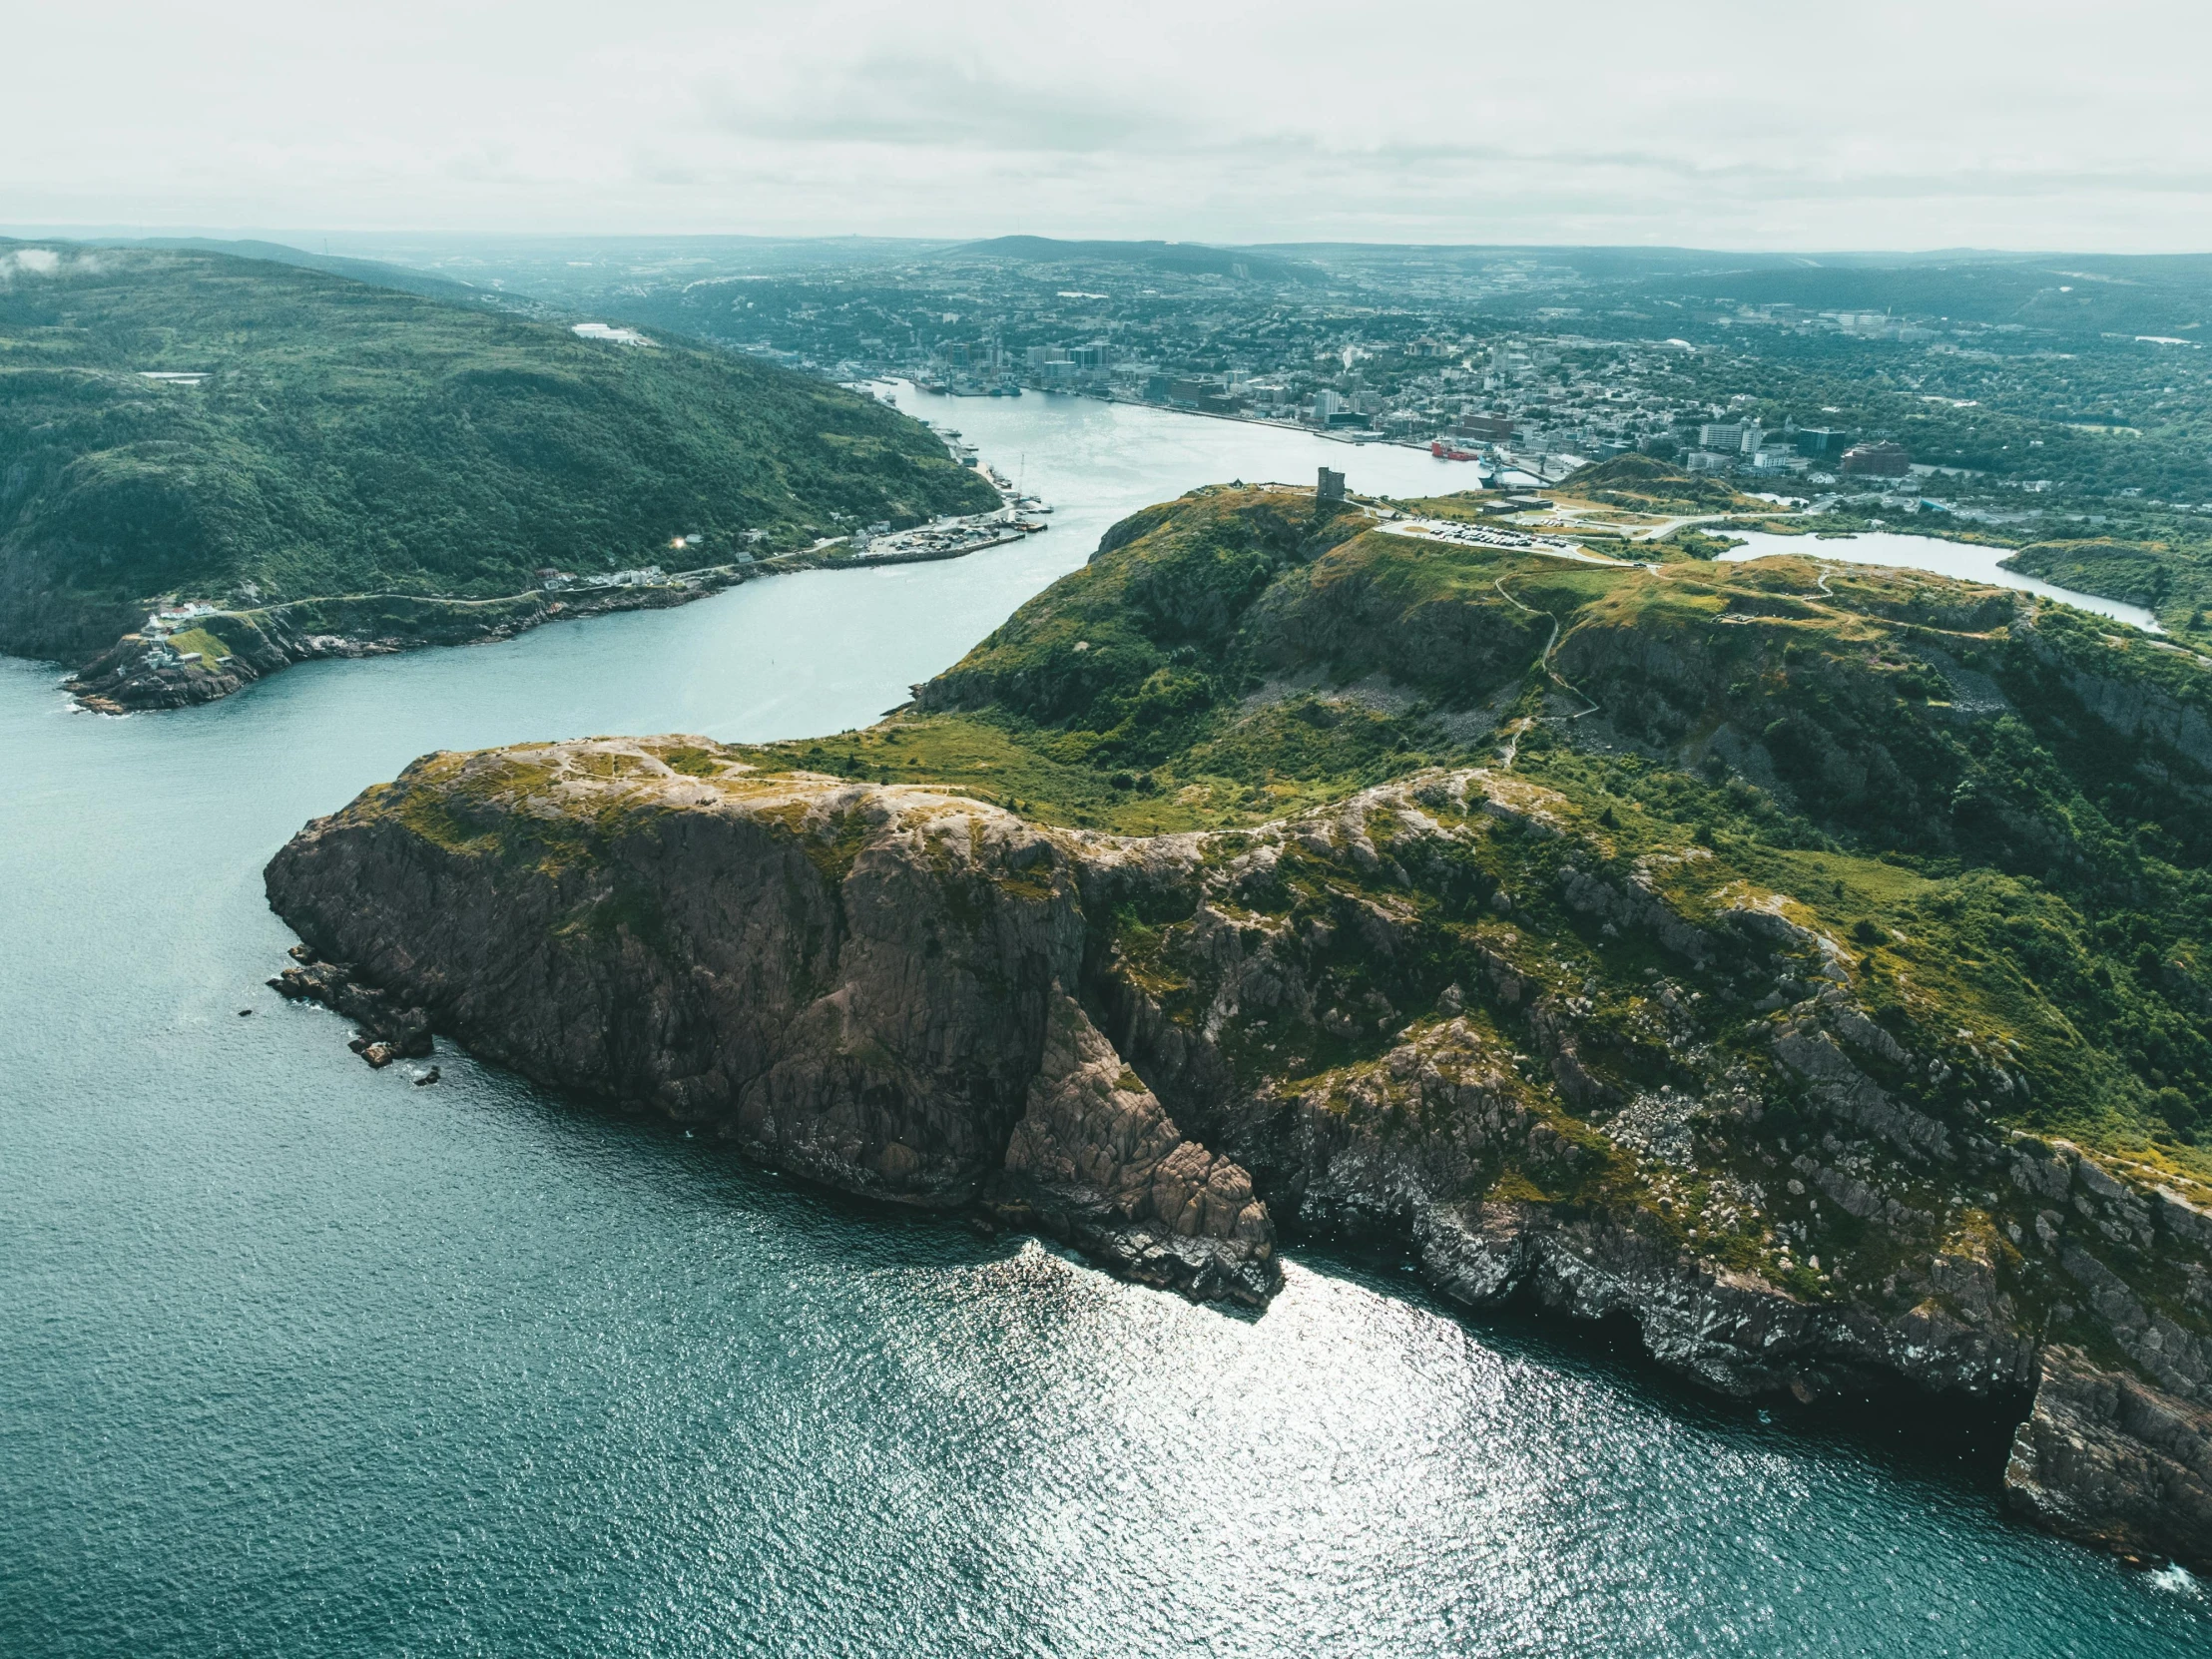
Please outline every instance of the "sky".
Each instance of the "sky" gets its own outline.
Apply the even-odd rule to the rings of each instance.
[[[0,225],[209,231],[1137,237],[1244,243],[1321,241],[1657,245],[1786,250],[2011,248],[2203,253],[2212,242],[2212,9],[2197,0],[1810,5],[1593,0],[1547,6],[1105,0],[1082,6],[966,0],[754,5],[745,0],[532,1],[75,0],[13,8],[0,113]]]

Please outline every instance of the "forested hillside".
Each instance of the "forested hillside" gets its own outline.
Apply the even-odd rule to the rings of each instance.
[[[704,565],[749,546],[772,552],[859,523],[990,508],[997,498],[918,424],[863,397],[789,371],[671,339],[633,345],[293,267],[195,252],[0,244],[0,650],[74,660],[107,645],[165,595],[233,606],[379,592],[478,598],[514,593],[545,565],[586,573],[652,563]]]

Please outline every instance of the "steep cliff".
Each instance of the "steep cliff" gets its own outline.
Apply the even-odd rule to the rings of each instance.
[[[1616,873],[1565,798],[1490,769],[1422,773],[1324,811],[1245,830],[1137,838],[1039,827],[961,795],[772,772],[701,739],[605,740],[427,759],[296,836],[269,866],[271,900],[306,941],[284,981],[386,1034],[435,1027],[531,1077],[712,1126],[764,1161],[859,1194],[931,1207],[977,1206],[1072,1240],[1118,1271],[1193,1294],[1264,1302],[1274,1286],[1272,1205],[1311,1228],[1403,1244],[1442,1293],[1477,1308],[1521,1294],[1579,1317],[1630,1314],[1658,1359],[1734,1394],[1787,1389],[1808,1400],[1891,1382],[2036,1403],[2007,1479],[2031,1514],[2085,1538],[2212,1564],[2202,1482],[2212,1463],[2212,1193],[2177,1176],[1994,1128],[1985,1101],[2024,1086],[1986,1033],[1896,1039],[1868,1010],[1862,976],[1834,940],[1695,858]]]
[[[270,898],[320,961],[286,970],[284,987],[328,1001],[383,1036],[360,987],[533,1078],[716,1128],[763,1161],[853,1193],[936,1209],[983,1203],[1072,1237],[1133,1276],[1204,1295],[1263,1301],[1276,1284],[1272,1225],[1242,1171],[1186,1140],[1067,994],[1079,981],[1085,935],[1067,850],[1047,834],[983,804],[920,790],[862,788],[803,775],[763,779],[697,741],[609,742],[430,758],[294,838],[269,866]]]

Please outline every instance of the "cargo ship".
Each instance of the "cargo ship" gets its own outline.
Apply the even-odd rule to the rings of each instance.
[[[1454,461],[1478,462],[1484,459],[1477,449],[1466,447],[1449,438],[1436,438],[1430,443],[1430,453],[1436,458]]]

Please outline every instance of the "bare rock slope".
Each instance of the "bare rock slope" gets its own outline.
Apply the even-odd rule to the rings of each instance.
[[[415,1010],[483,1055],[545,1082],[712,1126],[767,1163],[856,1194],[933,1208],[986,1204],[1072,1238],[1132,1276],[1199,1295],[1263,1302],[1277,1284],[1273,1228],[1244,1171],[1187,1140],[1068,994],[1080,977],[1085,936],[1068,849],[1005,812],[930,790],[859,787],[821,777],[690,776],[704,749],[603,741],[427,760],[296,836],[269,866],[271,900],[321,961],[287,970],[286,984],[360,1018],[358,985]]]

